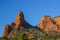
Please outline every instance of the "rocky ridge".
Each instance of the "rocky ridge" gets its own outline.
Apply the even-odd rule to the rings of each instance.
[[[7,24],[4,28],[3,37],[7,37],[12,38],[10,37],[14,38],[16,35],[17,33],[18,35],[22,32],[25,32],[29,37],[30,38],[35,37],[33,36],[38,36],[38,38],[43,35],[44,37],[45,34],[49,35],[60,34],[60,17],[59,16],[54,18],[52,18],[49,16],[43,16],[41,19],[40,23],[36,26],[35,27],[31,25],[24,19],[24,15],[23,12],[18,12],[18,14],[17,14],[15,22],[13,22],[9,25]],[[44,31],[46,33],[41,32]]]

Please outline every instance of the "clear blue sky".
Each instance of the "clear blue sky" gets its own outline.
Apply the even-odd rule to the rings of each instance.
[[[2,36],[2,33],[4,29],[4,27],[6,24],[10,24],[10,23],[15,21],[16,13],[17,15],[18,11],[23,11],[25,18],[25,20],[29,23],[34,26],[38,24],[39,23],[42,16],[47,15],[51,16],[52,17],[59,16],[60,14],[60,0],[0,0],[0,36]]]

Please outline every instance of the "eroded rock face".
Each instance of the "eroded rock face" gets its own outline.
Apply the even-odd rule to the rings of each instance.
[[[41,27],[39,28],[43,29],[47,27],[52,27],[52,23],[53,24],[50,17],[48,16],[43,16],[40,23],[38,27]],[[47,24],[48,24],[48,25],[47,26]]]
[[[7,37],[12,30],[14,29],[15,25],[16,24],[12,22],[10,25],[5,25],[4,32],[3,33],[3,37]]]
[[[10,32],[14,29],[18,30],[17,29],[19,30],[23,28],[27,28],[30,27],[30,24],[25,21],[24,18],[23,12],[18,12],[18,14],[17,14],[15,22],[13,22],[9,25],[6,25],[4,29],[3,35],[4,37],[9,35]]]
[[[58,26],[59,24],[60,26],[60,16],[56,17],[55,16],[54,20]]]
[[[48,34],[60,33],[60,17],[52,18],[49,16],[43,16],[41,20],[39,25],[36,27],[31,25],[27,22],[26,21],[25,19],[24,21],[24,17],[23,12],[19,12],[16,17],[16,19],[14,23],[13,21],[10,25],[6,25],[4,29],[3,36],[3,37],[7,37],[11,32],[12,30],[13,32],[13,28],[15,31],[16,33],[18,28],[20,31],[21,31],[25,29],[34,28],[38,30],[39,29],[43,30]],[[29,33],[29,32],[25,33],[29,36],[29,38],[33,37],[32,34]],[[38,28],[37,29],[37,27],[38,27]],[[13,34],[14,33],[12,33],[12,34]],[[15,30],[15,29],[16,29],[16,30]]]
[[[6,25],[4,29],[3,36],[4,37],[8,36],[8,35],[11,31],[10,25]]]
[[[60,30],[57,28],[60,26],[57,26],[59,23],[58,24],[59,20],[57,17],[54,21],[51,17],[47,16],[43,16],[39,25],[38,26],[39,29],[46,31],[46,33],[52,33],[50,34],[57,32],[57,33],[60,32]]]
[[[19,12],[16,17],[16,22],[15,20],[16,28],[18,28],[20,26],[22,26],[24,22],[24,17],[23,12]]]

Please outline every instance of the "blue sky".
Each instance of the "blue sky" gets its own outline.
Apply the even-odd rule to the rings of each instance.
[[[0,0],[0,36],[2,36],[2,33],[4,29],[4,27],[6,24],[10,24],[10,23],[15,21],[16,13],[17,15],[18,11],[23,11],[25,18],[25,20],[29,23],[34,26],[40,23],[41,17],[45,15],[51,16],[52,18],[56,16],[59,16],[60,14],[60,0]]]

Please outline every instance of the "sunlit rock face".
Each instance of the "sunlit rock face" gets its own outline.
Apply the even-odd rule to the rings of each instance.
[[[24,21],[24,17],[23,12],[19,12],[16,17],[16,22],[15,20],[16,28],[18,28],[19,26],[23,26]]]
[[[38,27],[41,27],[39,28],[43,29],[47,27],[47,28],[52,27],[52,23],[53,24],[50,17],[48,16],[43,16],[40,23]]]
[[[51,33],[58,32],[56,33],[60,32],[60,29],[58,29],[59,26],[57,25],[60,25],[60,21],[59,23],[60,18],[56,18],[54,19],[49,16],[43,16],[39,25],[38,26],[39,29],[46,31],[47,34],[48,32]]]
[[[58,30],[56,31],[60,32],[60,16],[58,16],[53,19],[56,23]]]
[[[57,25],[60,25],[60,16],[58,16],[54,18],[54,22],[55,21]]]

